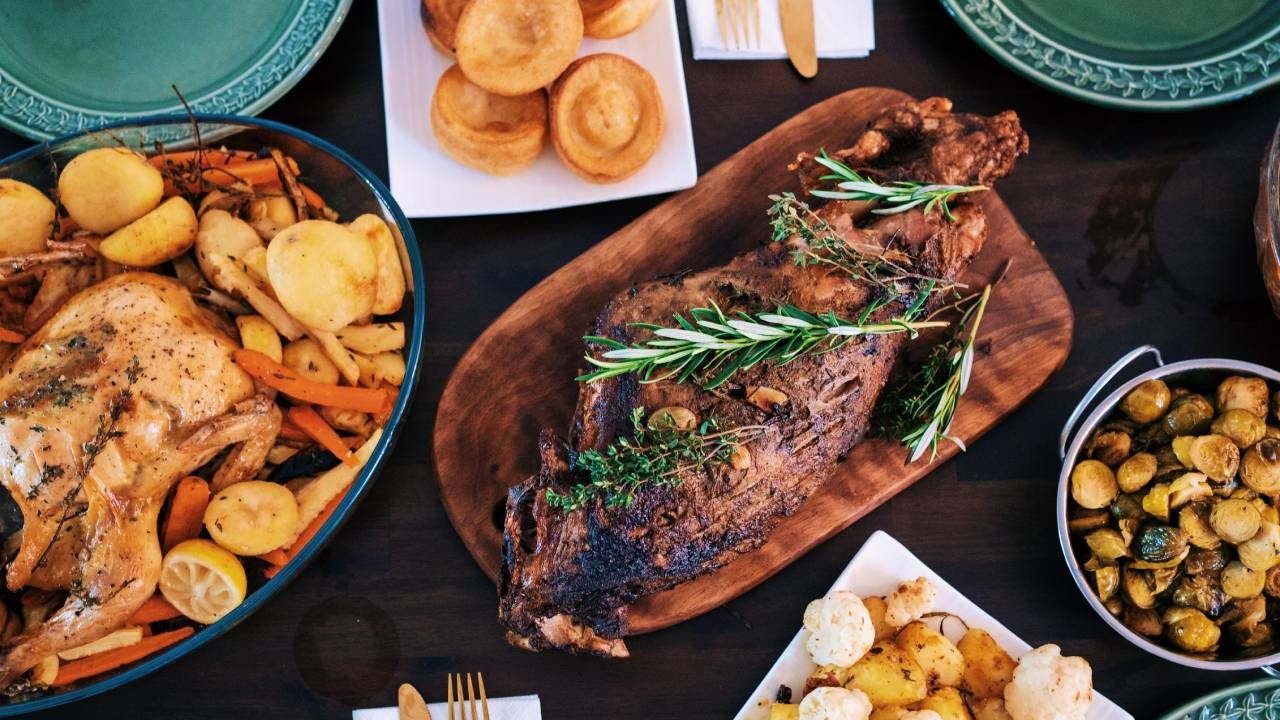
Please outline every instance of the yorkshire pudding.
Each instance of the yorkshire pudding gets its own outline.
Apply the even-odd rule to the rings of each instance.
[[[658,0],[580,0],[584,21],[584,31],[586,36],[594,38],[605,39],[617,38],[634,31],[648,19],[656,7]]]
[[[429,39],[436,48],[447,54],[452,55],[454,51],[456,30],[459,19],[469,0],[422,0],[421,14],[423,23]]]
[[[512,175],[524,169],[536,159],[545,142],[547,119],[547,103],[545,91],[541,90],[515,97],[495,95],[469,81],[457,64],[443,74],[437,85],[431,108],[432,133],[445,153],[460,163],[493,175]]]
[[[577,0],[471,0],[464,10],[457,25],[455,50],[459,66],[472,82],[493,93],[509,96],[523,95],[548,86],[574,60],[583,39],[583,16]]]
[[[552,88],[550,104],[550,128],[555,149],[564,163],[584,179],[600,183],[614,182],[626,178],[640,169],[655,153],[664,129],[664,107],[654,79],[643,67],[620,55],[606,53],[581,57],[567,69]]]

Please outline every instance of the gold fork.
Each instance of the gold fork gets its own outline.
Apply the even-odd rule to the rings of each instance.
[[[759,8],[759,0],[716,0],[716,10],[721,38],[725,48],[728,49],[731,34],[735,50],[748,46],[759,47],[761,31]],[[751,37],[753,27],[755,35],[754,42]]]
[[[462,677],[461,673],[455,675],[450,673],[447,680],[447,696],[448,720],[481,720],[481,715],[477,713],[476,697],[473,686],[471,673],[466,673],[466,702],[464,700]],[[490,720],[487,698],[482,673],[477,673],[480,707],[483,712],[483,720]],[[457,703],[458,715],[455,717],[455,693],[454,688],[455,678],[457,689]],[[467,702],[471,708],[468,715]]]

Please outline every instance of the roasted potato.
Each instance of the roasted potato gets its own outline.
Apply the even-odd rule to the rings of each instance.
[[[259,236],[264,241],[269,241],[285,229],[298,222],[297,211],[291,199],[283,196],[271,196],[252,200],[248,205],[248,224]]]
[[[151,267],[178,257],[192,247],[197,235],[198,223],[195,213],[189,202],[180,197],[173,197],[161,203],[158,207],[107,236],[99,246],[99,252],[108,260],[130,267]]]
[[[270,241],[267,251],[267,272],[273,289],[284,308],[305,326],[330,332],[339,330],[371,312],[377,292],[377,261],[369,243],[343,226],[328,221],[308,220],[290,226]]]
[[[777,703],[771,703],[770,710],[769,720],[799,720],[799,704]]]
[[[208,258],[214,254],[220,254],[234,261],[244,262],[244,258],[252,249],[264,249],[263,242],[248,224],[224,210],[214,209],[206,212],[200,216],[195,241],[195,259],[205,277],[213,278],[218,272]]]
[[[863,691],[875,706],[886,705],[905,705],[925,699],[928,690],[924,671],[912,657],[895,645],[887,642],[879,642],[850,669],[850,678],[845,687]]]
[[[397,350],[405,347],[405,325],[402,321],[359,325],[350,325],[337,331],[336,336],[343,345],[354,351],[368,355]]]
[[[974,720],[1012,720],[1005,707],[1003,698],[979,698],[971,701],[969,707],[972,713]]]
[[[63,169],[58,178],[58,198],[70,216],[80,227],[96,233],[106,235],[144,216],[160,204],[164,190],[164,181],[161,172],[153,167],[141,156],[123,147],[91,149],[73,158]]]
[[[1005,687],[1010,682],[1017,664],[994,639],[990,634],[983,630],[974,628],[967,631],[956,646],[964,658],[965,666],[961,686],[964,690],[979,698],[1001,698]]]
[[[310,338],[302,338],[288,344],[283,349],[283,364],[310,380],[325,384],[335,385],[339,383],[340,374],[337,367],[316,341]]]
[[[963,676],[965,665],[964,657],[952,642],[942,634],[920,621],[915,621],[907,625],[900,631],[895,639],[895,643],[917,662],[924,671],[929,688],[958,686]]]
[[[367,240],[376,257],[377,267],[377,288],[372,312],[379,315],[393,314],[400,309],[406,288],[405,278],[397,244],[388,225],[379,216],[366,214],[358,217],[348,225],[351,230]]]
[[[911,706],[912,710],[931,710],[939,715],[942,720],[974,720],[967,707],[964,698],[956,687],[940,687],[923,700]]]
[[[892,639],[896,633],[896,629],[890,626],[885,622],[886,602],[884,597],[875,596],[864,598],[863,602],[871,618],[875,633],[875,641],[879,642],[883,640]]]
[[[244,315],[236,317],[236,324],[240,335],[241,345],[245,348],[260,352],[277,362],[281,362],[283,358],[283,350],[280,338],[275,328],[260,315]]]
[[[0,257],[4,257],[34,253],[44,250],[52,233],[56,210],[53,202],[35,187],[14,179],[0,178],[0,227],[5,229],[0,235]]]

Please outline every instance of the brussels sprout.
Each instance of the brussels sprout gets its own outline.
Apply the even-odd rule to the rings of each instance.
[[[1178,463],[1184,467],[1189,468],[1193,468],[1194,464],[1191,453],[1191,449],[1195,440],[1195,436],[1187,436],[1174,437],[1170,444],[1170,449]]]
[[[1216,577],[1225,566],[1228,560],[1226,550],[1220,547],[1215,549],[1196,549],[1190,552],[1184,563],[1184,570],[1191,575],[1207,574]]]
[[[1158,523],[1151,523],[1142,527],[1136,539],[1136,545],[1135,552],[1138,559],[1153,563],[1164,563],[1176,558],[1188,548],[1188,537],[1181,529]]]
[[[1213,494],[1213,490],[1209,483],[1208,479],[1203,473],[1189,472],[1182,475],[1171,483],[1169,487],[1169,493],[1170,509],[1177,509],[1190,502],[1210,498]]]
[[[1132,495],[1119,495],[1110,507],[1110,516],[1118,521],[1125,519],[1143,519],[1147,517],[1147,514],[1143,508],[1141,500],[1138,496]]]
[[[1099,559],[1104,562],[1113,562],[1119,558],[1130,556],[1130,551],[1118,530],[1105,528],[1093,532],[1086,537],[1086,542],[1088,546]]]
[[[1250,598],[1260,595],[1263,591],[1265,584],[1265,574],[1254,570],[1237,561],[1231,561],[1223,570],[1221,576],[1222,589],[1228,595],[1234,598]]]
[[[1280,440],[1267,438],[1260,441],[1245,452],[1240,471],[1240,477],[1247,486],[1261,493],[1271,495],[1280,494]]]
[[[1173,604],[1197,609],[1212,617],[1216,617],[1222,610],[1227,601],[1227,597],[1220,587],[1216,578],[1206,574],[1185,576],[1179,581],[1172,595]]]
[[[1119,617],[1125,610],[1127,606],[1123,599],[1118,595],[1113,595],[1111,598],[1103,603],[1107,610],[1114,616]]]
[[[1236,498],[1231,498],[1217,503],[1213,508],[1210,515],[1210,525],[1222,539],[1234,544],[1241,543],[1251,538],[1257,533],[1261,523],[1261,516],[1257,509],[1247,500]]]
[[[1131,605],[1126,607],[1123,612],[1122,622],[1131,629],[1139,634],[1151,637],[1159,636],[1162,632],[1162,627],[1158,613],[1148,608],[1138,608]]]
[[[1184,561],[1190,552],[1191,546],[1188,544],[1180,553],[1169,560],[1158,562],[1136,559],[1129,563],[1130,567],[1136,570],[1158,571],[1163,570],[1177,569]]]
[[[1155,594],[1152,590],[1151,576],[1148,572],[1136,570],[1126,566],[1121,573],[1121,588],[1125,597],[1132,606],[1143,609],[1154,608],[1156,601]]]
[[[1265,497],[1259,496],[1251,500],[1252,504],[1258,509],[1263,521],[1263,524],[1270,523],[1280,524],[1280,513],[1275,506],[1271,505]]]
[[[1174,645],[1189,652],[1198,653],[1212,652],[1217,646],[1221,635],[1220,629],[1202,612],[1196,609],[1176,607],[1165,613],[1164,619],[1166,635]]]
[[[1224,483],[1210,483],[1215,495],[1219,497],[1233,497],[1238,491],[1242,489],[1238,477],[1236,477]]]
[[[1239,560],[1242,564],[1259,573],[1264,573],[1280,563],[1280,525],[1272,523],[1264,523],[1255,536],[1237,546],[1237,553]]]
[[[1280,597],[1280,564],[1267,571],[1264,589],[1267,595],[1274,597]]]
[[[1265,622],[1257,623],[1249,623],[1241,621],[1228,626],[1229,637],[1234,644],[1243,648],[1255,648],[1272,645],[1273,631],[1271,624]]]
[[[1169,408],[1172,397],[1169,387],[1162,380],[1154,379],[1142,383],[1128,393],[1121,402],[1120,408],[1124,413],[1137,422],[1144,424],[1153,422],[1161,417]]]
[[[1147,494],[1143,497],[1142,506],[1145,511],[1163,521],[1168,522],[1170,518],[1170,485],[1166,483],[1157,483],[1151,487]]]
[[[1095,584],[1099,598],[1104,604],[1115,596],[1119,586],[1120,573],[1116,566],[1112,565],[1100,568],[1094,573],[1095,577]]]
[[[1272,425],[1267,425],[1265,435],[1266,438],[1276,439],[1280,439],[1280,426]]]
[[[1070,532],[1075,533],[1087,532],[1104,527],[1108,524],[1109,518],[1109,514],[1105,511],[1074,511],[1073,516],[1068,521],[1068,528]]]
[[[1214,480],[1220,482],[1226,482],[1235,476],[1240,466],[1240,450],[1231,439],[1224,435],[1210,435],[1196,437],[1190,448],[1191,459],[1195,468]]]
[[[1217,403],[1219,412],[1225,412],[1232,409],[1243,409],[1260,418],[1266,419],[1268,407],[1268,387],[1266,381],[1261,378],[1255,377],[1231,376],[1222,381],[1217,390]]]
[[[1163,418],[1164,429],[1173,437],[1198,434],[1207,428],[1213,416],[1213,408],[1209,401],[1200,394],[1190,393],[1179,398],[1173,402],[1169,411]]]
[[[1178,526],[1186,535],[1191,545],[1203,549],[1214,549],[1219,547],[1222,542],[1209,523],[1210,509],[1207,503],[1197,502],[1181,508],[1178,515],[1179,520]]]
[[[1156,456],[1146,452],[1138,452],[1122,462],[1116,472],[1116,479],[1121,491],[1127,493],[1134,493],[1142,489],[1154,477],[1158,467]]]
[[[1090,459],[1080,462],[1073,470],[1071,476],[1071,489],[1073,498],[1082,507],[1088,509],[1099,509],[1108,506],[1118,494],[1118,486],[1113,472],[1108,466],[1097,460]]]
[[[1230,438],[1239,449],[1243,450],[1255,444],[1266,435],[1266,425],[1263,419],[1244,409],[1235,408],[1226,411],[1217,417],[1211,424],[1210,428],[1213,433]]]
[[[1129,433],[1121,430],[1105,429],[1096,432],[1086,445],[1086,453],[1088,457],[1098,460],[1111,467],[1117,466],[1129,456],[1131,449],[1132,439]]]

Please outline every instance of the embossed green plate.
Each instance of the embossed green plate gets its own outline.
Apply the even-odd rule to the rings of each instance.
[[[1280,681],[1272,679],[1263,679],[1234,686],[1200,698],[1162,716],[1157,720],[1280,720]]]
[[[184,110],[172,87],[177,86],[196,112],[255,115],[277,100],[311,68],[337,32],[352,0],[223,0],[219,2],[160,0],[0,0],[0,125],[30,138],[43,140],[126,119]]]
[[[1028,78],[1065,95],[1101,105],[1142,110],[1176,111],[1234,101],[1280,80],[1280,1],[1263,0],[1107,0],[1101,3],[1056,0],[940,0],[963,29],[998,60]]]

